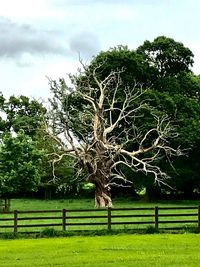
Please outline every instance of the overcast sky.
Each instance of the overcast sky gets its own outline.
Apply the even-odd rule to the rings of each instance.
[[[60,77],[65,77],[66,73],[75,72],[78,66],[79,52],[82,59],[87,62],[101,50],[105,51],[112,47],[119,45],[126,45],[131,49],[135,49],[146,40],[152,40],[158,36],[163,35],[173,38],[191,49],[195,56],[194,73],[200,74],[200,0],[16,0],[0,0],[0,90],[6,96],[23,94],[32,97],[46,99],[49,94],[49,89],[47,76],[56,79]]]

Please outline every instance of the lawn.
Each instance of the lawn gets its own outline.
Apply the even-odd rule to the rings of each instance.
[[[51,200],[31,199],[12,199],[11,202],[11,210],[16,210],[14,209],[21,210],[54,210],[58,209],[59,210],[65,208],[67,209],[94,208],[94,200],[92,199],[82,199],[76,198],[78,199],[57,199]]]
[[[153,235],[118,235],[114,236],[76,237],[45,239],[7,240],[0,240],[0,267],[13,267],[56,266],[87,267],[133,267],[148,267],[146,266],[163,267],[168,266],[172,267],[179,266],[183,267],[194,266],[199,266],[200,256],[199,235],[195,234],[185,234],[181,235],[171,234],[157,234]]]
[[[69,209],[90,209],[94,208],[94,199],[82,199],[76,198],[78,199],[65,199],[51,200],[29,199],[15,199],[11,200],[11,210],[41,210],[50,209],[50,210],[54,209],[59,209],[59,210],[64,208]],[[121,199],[117,198],[113,200],[114,209],[115,208],[136,207],[144,207],[165,206],[191,206],[200,205],[200,201],[165,201],[153,203],[148,203],[140,201],[134,201],[127,199]]]

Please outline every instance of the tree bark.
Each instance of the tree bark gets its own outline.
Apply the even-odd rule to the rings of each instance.
[[[91,175],[89,181],[95,185],[95,207],[97,208],[112,207],[112,201],[111,197],[110,188],[111,187],[107,186],[108,181],[101,174],[97,172],[97,173]]]
[[[8,198],[4,198],[6,199],[0,199],[0,211],[7,212],[11,211],[10,210],[10,199]]]
[[[112,201],[110,192],[105,188],[96,186],[95,193],[95,207],[98,208],[108,207],[112,207]]]
[[[96,183],[94,183],[96,187],[95,192],[95,207],[98,208],[112,207],[112,203],[111,194],[109,188],[105,185],[107,184],[103,183],[102,179],[98,179],[98,177],[96,177],[95,182]]]

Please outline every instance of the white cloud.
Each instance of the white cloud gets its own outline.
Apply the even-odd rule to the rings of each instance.
[[[57,41],[56,34],[48,31],[44,31],[38,30],[27,24],[18,24],[4,17],[0,17],[0,57],[4,56],[14,58],[23,55],[24,53],[41,54],[62,54],[66,53],[65,49]]]

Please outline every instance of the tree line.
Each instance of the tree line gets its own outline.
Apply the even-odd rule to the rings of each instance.
[[[42,103],[24,96],[12,96],[7,100],[1,93],[0,100],[1,117],[0,122],[1,145],[0,152],[0,196],[20,195],[36,191],[42,188],[47,194],[52,190],[58,194],[72,195],[79,194],[85,188],[90,188],[91,183],[95,186],[96,206],[110,205],[112,192],[136,194],[145,188],[149,196],[162,193],[172,195],[184,194],[185,197],[191,197],[195,194],[199,194],[200,187],[199,170],[200,116],[199,92],[200,88],[200,76],[193,73],[192,68],[194,57],[192,51],[181,43],[164,36],[159,36],[151,42],[146,41],[134,51],[125,46],[119,46],[112,48],[105,52],[100,52],[87,66],[82,63],[82,68],[77,75],[70,75],[71,85],[67,85],[63,77],[58,81],[49,80],[52,95],[50,102],[50,110],[46,109]]]

